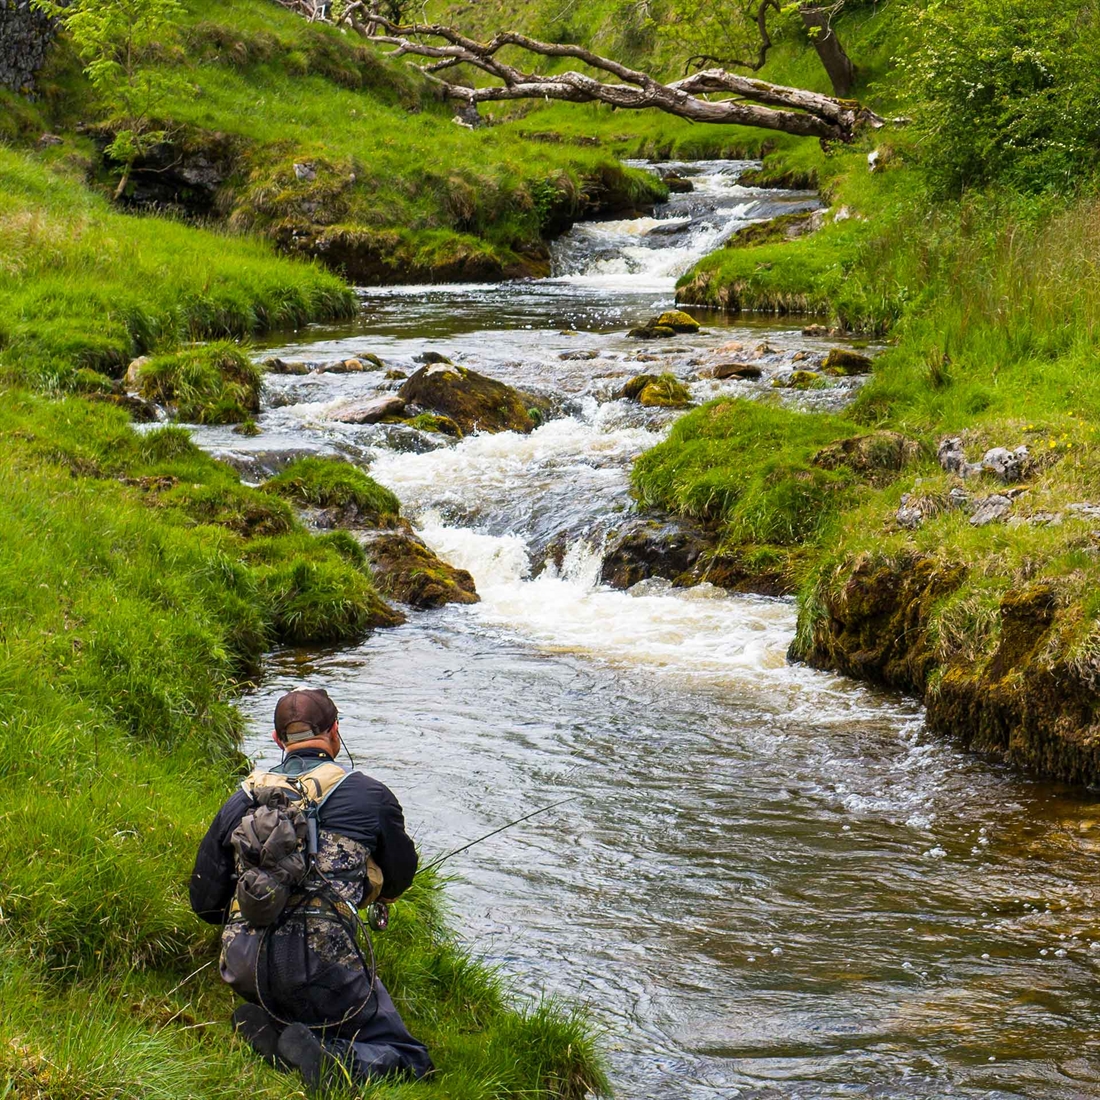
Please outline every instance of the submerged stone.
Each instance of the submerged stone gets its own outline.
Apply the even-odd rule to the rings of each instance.
[[[328,413],[328,419],[347,424],[376,424],[389,417],[401,417],[406,410],[406,402],[400,397],[393,394],[366,401],[354,402]]]

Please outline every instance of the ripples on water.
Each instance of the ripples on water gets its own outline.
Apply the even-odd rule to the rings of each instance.
[[[926,736],[916,705],[785,661],[795,622],[792,603],[647,582],[624,593],[598,587],[600,526],[627,506],[629,462],[667,431],[668,418],[606,399],[617,374],[633,372],[620,330],[671,299],[671,276],[753,214],[760,197],[735,186],[737,166],[694,166],[700,189],[664,214],[696,224],[682,246],[647,223],[583,226],[559,246],[560,280],[493,288],[401,289],[365,295],[366,321],[353,331],[307,333],[286,353],[329,358],[366,346],[401,364],[429,345],[515,384],[538,385],[571,401],[570,414],[527,436],[481,436],[422,453],[392,449],[393,437],[325,422],[331,403],[380,386],[377,375],[278,380],[256,449],[312,445],[351,454],[397,492],[431,544],[476,575],[481,604],[421,614],[351,650],[325,655],[281,654],[250,704],[257,731],[267,730],[274,698],[303,680],[326,683],[340,704],[344,734],[361,765],[394,786],[423,849],[432,855],[566,794],[576,801],[477,846],[450,864],[458,923],[471,948],[503,966],[524,994],[556,993],[587,1003],[603,1026],[619,1095],[632,1100],[714,1100],[726,1098],[1100,1097],[1095,981],[1099,927],[1091,889],[1100,827],[1093,800],[1063,788],[1020,778]],[[711,334],[682,341],[666,361],[681,371],[725,340],[757,341],[760,329],[712,326]],[[532,575],[533,550],[563,528],[576,534],[561,566]],[[807,343],[795,330],[772,326],[767,341],[787,350]],[[562,363],[557,355],[579,344],[600,348],[598,360]],[[198,437],[214,449],[242,444],[210,431]],[[270,744],[259,731],[249,749],[264,754]]]

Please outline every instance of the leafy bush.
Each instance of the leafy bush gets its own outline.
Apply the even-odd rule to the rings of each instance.
[[[910,7],[904,14],[906,33],[898,60],[901,89],[910,101],[925,170],[949,192],[998,180],[1029,191],[1073,191],[1094,165],[1100,138],[1100,117],[1096,113],[1100,84],[1095,45],[1100,28],[1100,12],[1093,3],[1060,3],[1055,0],[1008,0],[994,5],[985,0],[959,0]]]

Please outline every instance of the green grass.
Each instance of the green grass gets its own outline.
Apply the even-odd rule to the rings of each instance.
[[[306,457],[296,461],[265,483],[264,489],[301,504],[343,509],[353,505],[362,519],[368,522],[381,523],[391,520],[398,515],[401,506],[395,495],[352,464],[339,459],[316,457]]]
[[[352,315],[355,297],[338,278],[313,265],[282,259],[263,241],[197,228],[162,218],[137,218],[122,214],[78,181],[75,166],[49,165],[31,155],[0,146],[0,368],[5,376],[50,389],[75,388],[81,368],[118,379],[134,356],[174,348],[182,341],[222,337],[243,338],[269,329]]]
[[[74,397],[58,402],[7,389],[0,412],[0,774],[9,789],[0,837],[0,1094],[23,1098],[212,1097],[303,1095],[296,1082],[262,1066],[230,1033],[231,994],[217,977],[215,933],[190,913],[185,888],[199,839],[240,775],[240,716],[231,703],[263,649],[279,640],[314,645],[361,637],[377,597],[368,573],[343,532],[315,538],[300,528],[279,496],[241,486],[232,470],[202,453],[175,427],[137,435],[119,412]],[[562,1009],[514,1010],[499,979],[455,947],[447,931],[438,880],[428,874],[396,907],[392,929],[377,941],[384,974],[414,1031],[428,1040],[441,1072],[431,1094],[465,1100],[544,1095],[575,1097],[606,1084],[588,1025]],[[387,1086],[370,1093],[379,1096],[423,1095],[423,1086]]]

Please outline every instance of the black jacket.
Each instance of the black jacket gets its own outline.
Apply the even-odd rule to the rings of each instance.
[[[354,770],[328,798],[320,810],[319,826],[364,844],[384,875],[384,897],[391,899],[405,891],[412,882],[418,862],[414,844],[405,831],[402,808],[393,794],[383,783]],[[209,923],[222,924],[235,887],[234,855],[228,840],[253,800],[243,790],[237,790],[221,808],[200,845],[190,883],[190,902],[195,914]],[[304,748],[287,755],[324,760],[332,759],[327,753],[315,748]]]

